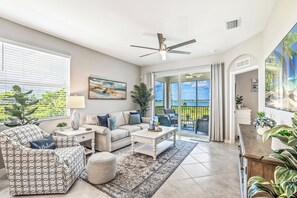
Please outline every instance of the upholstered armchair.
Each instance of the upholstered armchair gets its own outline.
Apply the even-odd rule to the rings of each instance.
[[[178,123],[178,114],[176,114],[174,109],[168,108],[169,109],[164,109],[164,113],[168,118],[170,122],[170,125],[177,125]]]
[[[204,116],[200,119],[197,119],[196,122],[196,126],[195,131],[196,135],[198,131],[205,133],[208,133],[209,127],[209,115],[202,115]]]
[[[71,186],[85,167],[86,163],[85,151],[84,147],[80,146],[75,137],[63,137],[53,136],[56,145],[56,149],[31,149],[29,141],[41,139],[49,135],[35,125],[26,125],[5,130],[0,133],[0,140],[2,153],[9,182],[10,194],[15,195],[43,194],[60,193],[66,193]]]

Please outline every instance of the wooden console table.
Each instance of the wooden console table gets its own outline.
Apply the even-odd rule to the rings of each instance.
[[[258,135],[254,126],[248,125],[238,125],[239,138],[240,140],[238,148],[239,148],[239,165],[241,188],[242,198],[247,198],[247,192],[248,188],[247,183],[249,178],[253,176],[261,176],[269,181],[274,178],[274,173],[275,167],[282,164],[276,160],[266,157],[266,156],[274,151],[271,148],[271,139],[263,143],[262,136]]]

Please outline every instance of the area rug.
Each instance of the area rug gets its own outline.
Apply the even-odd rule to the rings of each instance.
[[[126,147],[120,150],[113,152],[117,158],[117,173],[115,178],[111,181],[105,184],[99,185],[92,185],[96,187],[96,188],[114,198],[144,198],[151,197],[160,187],[175,170],[188,155],[195,147],[198,144],[196,143],[178,140],[175,147],[172,146],[158,156],[155,162],[152,157],[145,155],[136,153],[134,154],[131,153],[131,146]],[[85,181],[87,181],[87,174],[85,170],[81,175],[81,178]],[[135,144],[136,147],[142,144]]]

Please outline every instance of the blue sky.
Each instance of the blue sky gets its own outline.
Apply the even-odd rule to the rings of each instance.
[[[193,82],[182,82],[181,87],[182,96],[182,100],[195,100],[196,98],[196,81],[191,81]],[[209,100],[210,92],[210,80],[206,80],[202,81],[198,81],[197,85],[198,93],[198,100]],[[156,81],[155,86],[156,101],[157,100],[162,100],[163,98],[163,83]],[[178,83],[172,83],[172,98],[173,100],[177,100],[178,98]]]

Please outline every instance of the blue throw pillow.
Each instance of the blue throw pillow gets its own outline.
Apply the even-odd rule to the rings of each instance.
[[[140,114],[131,114],[130,117],[130,125],[141,124],[140,118]]]
[[[35,140],[28,142],[30,143],[30,147],[34,149],[55,149],[56,147],[54,140],[52,136],[53,135],[49,135],[49,136],[42,138],[44,139]]]
[[[103,116],[97,116],[98,120],[100,126],[108,127],[108,122],[109,114],[107,114]]]
[[[116,118],[112,116],[113,117],[108,118],[108,126],[110,130],[112,130],[116,129]]]
[[[130,116],[131,115],[139,114],[140,118],[140,122],[142,123],[142,116],[140,111],[136,111],[138,112],[130,112]]]

